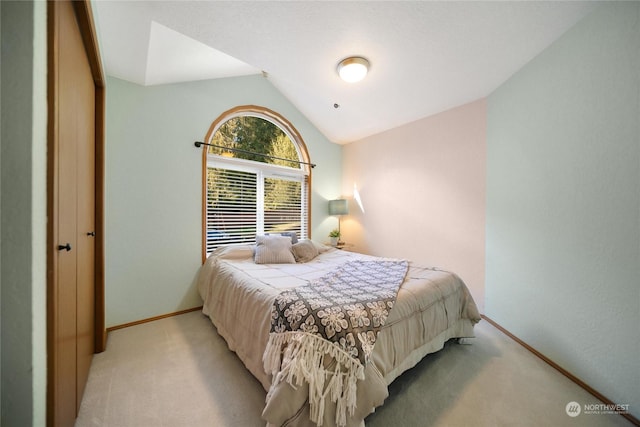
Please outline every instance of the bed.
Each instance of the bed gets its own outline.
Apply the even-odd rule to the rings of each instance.
[[[440,350],[448,339],[474,337],[473,327],[480,319],[476,305],[465,284],[453,273],[406,262],[406,272],[402,277],[392,308],[376,332],[376,339],[350,392],[340,390],[337,397],[322,392],[330,383],[323,383],[318,394],[313,378],[317,373],[310,372],[305,378],[286,377],[275,368],[284,367],[287,356],[277,357],[276,367],[268,368],[267,354],[288,346],[281,343],[274,348],[273,341],[277,302],[284,294],[305,289],[353,263],[391,262],[387,260],[337,249],[309,241],[288,245],[294,256],[281,259],[264,258],[261,241],[256,245],[222,247],[214,251],[200,269],[197,286],[204,302],[203,313],[208,316],[228,345],[268,392],[262,416],[268,426],[328,426],[349,427],[364,426],[364,418],[383,403],[388,394],[387,386],[402,373],[412,367],[426,355]],[[345,370],[330,356],[320,360],[321,378],[333,372],[341,379]],[[353,391],[353,400],[346,409],[343,397]],[[304,250],[294,251],[301,243],[305,246]]]

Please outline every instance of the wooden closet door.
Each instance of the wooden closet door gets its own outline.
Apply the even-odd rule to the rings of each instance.
[[[80,405],[94,350],[95,279],[94,275],[95,187],[95,86],[74,10],[70,1],[54,2],[50,9],[54,15],[56,44],[55,52],[55,116],[56,124],[53,180],[54,184],[53,235],[57,251],[54,260],[55,277],[51,310],[53,325],[49,332],[52,336],[53,380],[51,387],[53,407],[52,425],[57,426],[73,426]]]
[[[80,69],[75,69],[76,87],[79,94],[76,115],[77,124],[76,129],[77,152],[76,175],[76,191],[77,195],[76,206],[76,248],[76,295],[77,299],[76,316],[77,347],[76,360],[77,381],[76,409],[79,410],[95,347],[95,271],[94,267],[95,255],[95,87],[88,61],[85,54]]]

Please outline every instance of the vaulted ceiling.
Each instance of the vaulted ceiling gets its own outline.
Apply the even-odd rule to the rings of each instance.
[[[533,1],[389,1],[96,1],[95,16],[106,74],[143,85],[151,85],[256,74],[262,74],[329,139],[338,143],[347,143],[485,97],[597,6],[596,2],[564,1],[537,2]],[[368,76],[359,83],[345,83],[335,72],[340,59],[353,55],[365,56],[371,64]]]

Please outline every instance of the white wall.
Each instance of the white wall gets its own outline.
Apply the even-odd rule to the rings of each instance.
[[[327,221],[327,200],[339,193],[341,182],[341,148],[330,142],[289,102],[262,75],[145,87],[114,78],[107,78],[106,181],[105,187],[106,257],[105,274],[107,327],[135,321],[202,305],[194,283],[201,262],[202,204],[202,149],[194,148],[193,141],[203,141],[212,122],[226,110],[241,105],[259,105],[278,112],[296,127],[306,144],[311,160],[317,167],[313,169],[311,231],[313,237],[327,235],[332,224]]]
[[[352,198],[354,183],[358,188],[365,210],[363,214],[355,202],[350,202],[350,214],[342,222],[343,240],[354,245],[354,250],[379,256],[406,258],[424,265],[435,266],[455,272],[466,282],[481,312],[484,305],[485,195],[486,105],[484,99],[426,118],[344,146],[343,195]]]
[[[640,233],[640,27],[640,2],[602,5],[488,97],[487,173],[486,314],[545,355],[616,403],[629,404],[633,416],[640,415]]]
[[[46,136],[47,115],[46,86],[46,2],[0,2],[2,51],[1,56],[1,99],[0,220],[0,259],[1,395],[0,424],[4,426],[45,426],[46,408]]]

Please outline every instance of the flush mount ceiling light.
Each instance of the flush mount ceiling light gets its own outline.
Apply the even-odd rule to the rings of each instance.
[[[337,69],[338,73],[343,80],[350,83],[358,82],[364,78],[367,74],[369,66],[369,61],[362,57],[349,57],[342,60],[338,65]]]

